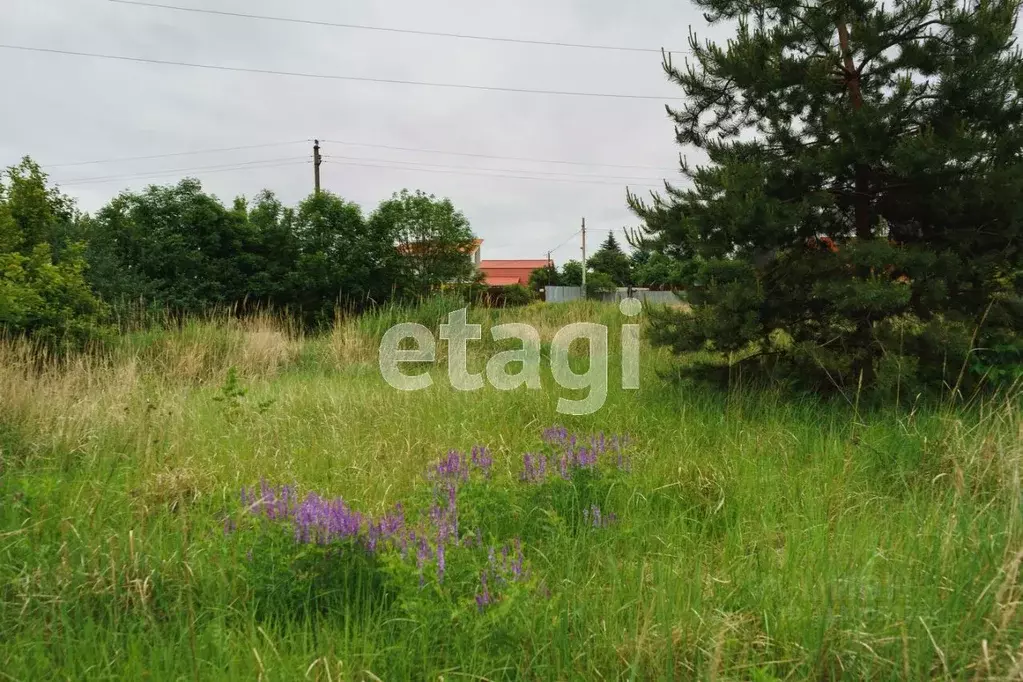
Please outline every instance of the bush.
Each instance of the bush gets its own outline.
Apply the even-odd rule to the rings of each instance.
[[[609,274],[602,272],[592,272],[587,274],[586,283],[586,293],[588,298],[599,298],[604,294],[612,292],[617,289],[617,285]]]
[[[514,307],[527,305],[537,300],[538,296],[535,291],[520,284],[506,286],[501,289],[500,298],[505,307]]]
[[[68,347],[81,348],[90,341],[106,337],[112,331],[105,323],[109,311],[93,294],[85,279],[84,243],[67,241],[67,235],[73,231],[77,216],[69,199],[46,185],[46,177],[36,164],[26,158],[20,165],[9,168],[0,179],[0,332],[7,334],[23,334],[53,351]]]

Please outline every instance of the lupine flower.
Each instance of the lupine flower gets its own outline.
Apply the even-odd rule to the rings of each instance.
[[[488,547],[488,566],[481,574],[480,584],[481,588],[476,597],[477,605],[480,610],[497,599],[499,595],[490,593],[489,589],[490,585],[498,586],[514,582],[520,582],[528,577],[528,571],[525,567],[525,560],[520,539],[515,539],[514,544],[514,555],[512,555],[509,546],[505,545],[500,548],[500,561],[498,557],[498,553],[494,546]]]
[[[425,565],[436,555],[438,581],[443,581],[447,566],[448,543],[467,547],[483,547],[482,531],[478,528],[460,537],[457,497],[459,484],[466,482],[475,469],[489,479],[494,459],[484,445],[473,446],[469,455],[453,450],[443,459],[428,469],[427,475],[434,483],[434,501],[422,522],[414,527],[408,525],[401,504],[378,516],[364,515],[354,510],[341,498],[325,498],[312,491],[300,498],[294,486],[273,487],[264,477],[254,488],[241,487],[241,502],[249,513],[267,521],[290,526],[296,542],[329,546],[338,541],[356,542],[367,552],[396,551],[405,561],[414,553],[421,587],[425,585]],[[488,549],[489,567],[481,576],[482,589],[476,599],[481,607],[493,602],[496,595],[490,592],[494,584],[522,580],[527,574],[520,541],[516,540],[514,554],[507,545],[500,548],[501,561],[498,565],[495,547]],[[524,480],[543,481],[547,474],[547,454],[526,455]],[[565,452],[561,464],[564,471],[576,465],[587,466],[593,458],[593,453],[582,447],[571,461]],[[562,428],[550,436],[572,448],[576,440]],[[229,516],[224,521],[225,533],[233,531],[236,525]],[[327,557],[342,552],[342,547],[330,547]]]
[[[628,436],[607,436],[603,431],[583,438],[569,432],[561,425],[542,430],[543,441],[560,449],[561,453],[557,457],[558,471],[563,479],[570,480],[575,469],[596,469],[601,458],[611,452],[615,455],[618,469],[626,472],[631,469],[631,461],[623,455],[625,447],[628,442]],[[524,470],[520,478],[526,482],[537,482],[544,479],[538,472],[539,467],[537,463],[540,456],[531,454],[524,458]]]
[[[418,539],[416,560],[419,573],[419,577],[420,587],[423,587],[425,583],[424,574],[423,572],[425,563],[430,557],[430,551],[428,543],[425,537],[420,536]]]
[[[524,556],[521,547],[521,542],[517,537],[515,540],[516,558],[511,562],[510,570],[515,580],[520,579],[523,575]]]
[[[483,472],[484,476],[489,479],[491,474],[491,468],[493,463],[493,459],[488,448],[481,445],[477,445],[472,448],[471,457],[471,463]]]
[[[446,458],[433,465],[430,473],[433,480],[440,482],[446,481],[451,482],[466,481],[468,478],[468,464],[465,454],[452,449],[448,454]]]
[[[519,478],[525,482],[534,483],[539,483],[546,479],[547,465],[547,460],[546,455],[535,453],[527,453],[523,456],[524,464],[523,472]]]
[[[618,519],[613,513],[603,514],[598,505],[593,505],[588,509],[583,509],[584,524],[591,525],[595,528],[599,528],[606,527]]]
[[[476,596],[476,601],[478,609],[482,611],[485,607],[491,603],[491,595],[490,595],[487,583],[487,571],[482,571],[480,577],[480,590]]]
[[[546,442],[552,444],[562,444],[568,437],[568,430],[561,426],[556,425],[554,426],[543,430],[542,435],[542,439]]]
[[[569,458],[566,452],[559,460],[559,472],[562,478],[569,481]]]

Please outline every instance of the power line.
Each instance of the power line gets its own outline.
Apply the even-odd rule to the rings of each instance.
[[[672,169],[656,166],[619,164],[550,159],[495,155],[476,153],[440,150],[354,142],[326,139],[321,138],[323,142],[348,146],[354,146],[402,151],[482,158],[540,163],[547,163],[585,166],[656,170],[667,171],[667,170],[676,171],[677,167]]]
[[[662,50],[658,48],[648,48],[576,43],[466,34],[419,30],[313,20],[206,9],[132,0],[108,0],[115,3],[150,8],[156,8],[177,11],[222,16],[337,28],[353,29],[471,40],[596,50],[661,54]],[[669,50],[670,53],[681,53],[689,51]]]
[[[353,81],[441,88],[560,96],[664,101],[672,98],[653,95],[640,95],[620,93],[603,93],[533,89],[453,83],[445,83],[330,74],[323,74],[228,66],[155,59],[27,46],[0,44],[0,49],[6,49],[51,54],[102,59],[229,72],[237,72],[327,80]]]
[[[284,146],[308,142],[308,140],[294,140],[292,141],[257,144],[231,147],[217,148],[161,154],[142,156],[111,158],[99,160],[52,164],[43,164],[48,168],[58,168],[111,163],[158,159],[183,156],[225,152]]]
[[[285,159],[271,159],[250,162],[187,168],[170,169],[137,174],[74,179],[66,182],[57,182],[58,185],[66,186],[139,179],[157,178],[172,175],[200,172],[208,173],[263,168],[273,168],[282,166],[304,164],[311,163],[307,158],[297,159],[293,156]]]
[[[406,164],[436,168],[507,173],[526,173],[545,176],[563,176],[575,178],[605,180],[637,180],[662,181],[660,177],[640,176],[615,176],[600,174],[586,174],[501,168],[492,168],[458,165],[436,164],[413,161],[330,155],[326,155],[322,158],[385,163]]]
[[[540,177],[497,173],[444,170],[429,168],[418,168],[411,165],[401,166],[343,161],[326,161],[334,165],[340,165],[370,168],[377,168],[432,173],[461,175],[475,177],[501,178],[540,181],[545,182],[566,182],[570,183],[599,185],[620,187],[626,183],[554,177]],[[637,183],[632,186],[643,187],[661,187],[662,185]]]
[[[536,163],[564,164],[577,166],[659,170],[673,172],[678,169],[657,166],[592,162],[497,155],[378,144],[352,142],[328,139],[321,139],[321,141],[334,144],[420,153],[424,153]],[[126,162],[218,153],[302,144],[310,142],[311,138],[297,140],[186,151],[140,156],[110,158],[96,160],[49,164],[42,164],[47,168],[61,168],[112,163]]]
[[[553,248],[548,251],[549,253],[553,253],[569,243],[573,239],[580,234],[581,230],[577,230],[571,235],[563,241]]]

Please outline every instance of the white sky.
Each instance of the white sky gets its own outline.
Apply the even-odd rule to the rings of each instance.
[[[625,205],[625,185],[641,190],[661,177],[676,178],[678,152],[663,104],[682,93],[665,80],[657,53],[571,49],[304,25],[133,6],[102,0],[0,0],[0,44],[272,70],[519,88],[650,95],[665,99],[615,99],[498,92],[230,72],[1,49],[0,164],[7,166],[27,154],[39,161],[84,210],[94,211],[122,190],[194,176],[226,203],[268,187],[292,205],[312,191],[312,167],[300,162],[311,154],[311,138],[480,154],[654,167],[645,169],[556,164],[402,151],[323,142],[322,186],[370,210],[404,186],[448,197],[467,215],[476,234],[484,239],[483,258],[540,258],[575,232],[584,215],[595,246],[610,230],[637,223]],[[697,10],[685,0],[521,0],[500,3],[465,0],[344,0],[155,0],[173,5],[333,22],[553,41],[685,50],[690,23],[702,37],[711,35]],[[59,164],[291,141],[295,144],[197,155],[74,166]],[[294,164],[214,172],[198,170],[142,179],[123,176],[268,160],[295,160]],[[394,162],[495,169],[506,175],[568,174],[529,180],[475,175],[463,168],[394,168]],[[554,252],[556,262],[579,257],[577,238]],[[361,157],[355,162],[392,168],[343,165],[340,157]],[[555,181],[588,175],[601,184]],[[78,184],[72,181],[110,177],[118,179]]]

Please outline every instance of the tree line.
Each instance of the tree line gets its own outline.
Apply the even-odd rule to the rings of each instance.
[[[477,276],[468,253],[474,238],[468,219],[447,200],[407,189],[395,194],[366,216],[359,206],[325,190],[312,195],[293,207],[286,206],[270,191],[259,192],[251,201],[239,197],[229,206],[203,190],[198,180],[188,178],[170,186],[151,186],[139,192],[123,192],[91,216],[78,210],[72,200],[51,185],[38,165],[27,158],[0,175],[0,330],[28,335],[51,345],[65,343],[80,345],[104,331],[114,315],[143,307],[185,316],[218,307],[269,306],[299,315],[310,325],[331,319],[337,307],[355,311],[399,297],[412,299],[428,294],[440,285],[472,283]]]
[[[626,254],[613,233],[609,233],[596,252],[586,260],[587,274],[587,294],[597,295],[623,287],[633,286],[659,290],[687,288],[690,284],[687,274],[692,266],[691,262],[672,258],[643,244],[639,244]],[[581,286],[583,266],[579,260],[567,260],[560,269],[552,264],[533,272],[530,278],[530,284],[535,290],[546,286]]]

